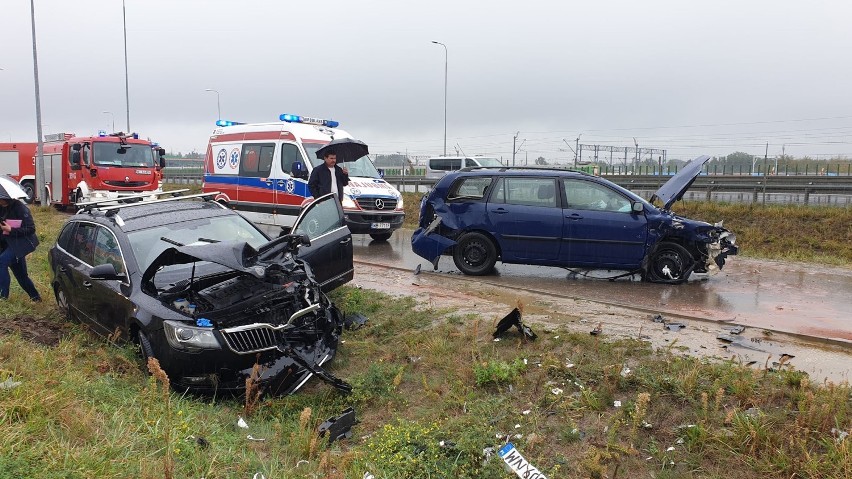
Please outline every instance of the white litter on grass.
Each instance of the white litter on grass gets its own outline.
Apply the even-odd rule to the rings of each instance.
[[[561,336],[557,335],[553,337],[554,340],[559,339],[559,337]]]
[[[524,415],[527,415],[531,413],[531,410],[526,410],[522,411],[523,416]]]
[[[13,389],[21,385],[22,383],[23,382],[15,381],[11,378],[13,377],[10,377],[5,380],[6,381],[0,382],[0,389]]]
[[[241,428],[247,429],[249,427],[247,423],[242,417],[238,417],[237,426]]]
[[[631,374],[631,370],[627,367],[624,367],[621,371],[621,376],[625,378],[629,376]]]
[[[493,342],[499,342],[500,340],[500,338],[495,338],[494,337]]]
[[[369,472],[365,472],[362,478],[363,479],[375,479],[375,476]]]
[[[245,439],[258,442],[262,442],[266,440],[267,439],[261,438],[256,438],[251,435],[247,435]]]
[[[515,437],[513,438],[519,439],[523,438],[523,435],[521,434],[517,434],[513,436]]]
[[[652,428],[652,425],[649,423],[645,421],[643,421],[641,425],[643,428],[650,429]]]
[[[619,400],[615,400],[613,404],[614,407],[618,408],[622,406],[622,402]]]
[[[572,368],[576,365],[575,364],[570,362],[566,362],[565,367],[568,369]]]
[[[671,446],[665,451],[670,452],[675,450],[675,447]]]
[[[685,440],[683,438],[679,438],[676,440],[676,444],[678,445],[682,445],[685,444]]]
[[[297,469],[302,463],[306,464],[309,464],[309,461],[305,460],[299,460],[296,465]]]
[[[560,388],[554,388],[550,390],[555,395],[561,395],[563,392],[564,391]]]
[[[513,427],[516,429],[520,428],[522,426],[519,424],[517,424]]]

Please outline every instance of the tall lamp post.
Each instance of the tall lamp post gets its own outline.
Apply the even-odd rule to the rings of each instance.
[[[33,53],[34,77],[36,115],[37,125],[37,144],[36,169],[36,188],[35,195],[39,197],[41,206],[47,206],[49,203],[49,199],[45,193],[45,170],[44,165],[42,123],[40,103],[40,95],[37,56],[35,20],[34,9],[34,0],[31,0],[31,19],[32,31]]]
[[[102,114],[108,114],[111,116],[112,120],[112,128],[111,132],[115,133],[115,118],[113,113],[109,111],[103,111]]]
[[[130,134],[130,124],[129,101],[129,85],[128,72],[127,49],[126,17],[125,0],[122,0],[123,25],[124,41],[124,53],[125,75],[126,110],[127,126],[127,133]]]
[[[445,51],[445,73],[444,96],[444,140],[443,155],[446,156],[447,118],[447,76],[448,54],[446,45],[440,42],[432,41],[433,44],[437,44],[443,46]]]
[[[221,120],[220,99],[220,95],[218,91],[214,89],[208,89],[210,88],[206,89],[205,90],[205,91],[210,92],[215,92],[217,97],[217,120]]]

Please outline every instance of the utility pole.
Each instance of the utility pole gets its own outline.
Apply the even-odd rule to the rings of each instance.
[[[130,126],[129,94],[129,81],[128,72],[127,49],[126,17],[126,12],[125,1],[122,0],[123,27],[124,37],[124,56],[125,78],[126,113],[127,119],[127,129],[126,133],[129,135],[131,133]]]
[[[581,155],[580,151],[579,142],[581,134],[578,134],[578,135],[575,141],[576,147],[575,151],[574,166],[576,168],[578,164],[578,154]]]
[[[513,147],[512,162],[512,166],[515,166],[515,155],[517,150],[516,147],[516,141],[519,134],[519,131],[514,135],[513,140]]]
[[[634,163],[634,168],[636,164],[637,162],[638,164],[639,156],[639,149],[638,142],[635,137],[633,137],[634,141],[635,148]]]
[[[47,206],[49,203],[49,199],[45,193],[46,190],[45,185],[46,184],[45,173],[43,147],[43,137],[41,111],[40,104],[40,93],[37,57],[36,36],[34,9],[34,0],[31,0],[31,17],[32,31],[33,53],[34,77],[36,117],[37,123],[37,135],[36,178],[36,188],[35,195],[39,197],[41,206]]]

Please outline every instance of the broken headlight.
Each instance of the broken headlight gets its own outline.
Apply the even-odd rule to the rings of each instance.
[[[221,345],[214,335],[212,328],[198,327],[192,326],[176,321],[163,321],[164,331],[167,340],[171,347],[178,350],[191,351],[197,351],[201,349],[221,349]]]

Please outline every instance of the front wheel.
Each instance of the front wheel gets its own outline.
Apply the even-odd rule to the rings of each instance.
[[[497,256],[496,247],[491,239],[483,234],[476,232],[465,233],[460,239],[454,250],[453,257],[455,264],[464,274],[477,276],[484,275],[491,273],[496,262]]]
[[[373,233],[369,234],[370,236],[373,240],[381,242],[386,241],[392,236],[392,233],[388,232],[386,233]]]
[[[23,189],[27,196],[24,200],[27,204],[32,204],[35,198],[34,184],[31,180],[28,180],[21,182],[22,189]]]
[[[143,363],[143,369],[147,371],[149,359],[155,357],[152,346],[149,339],[145,333],[140,330],[137,334],[137,344],[139,348]]]
[[[679,244],[668,242],[659,244],[650,257],[646,269],[646,279],[651,282],[668,283],[676,284],[686,282],[695,267],[695,262],[691,254]]]

